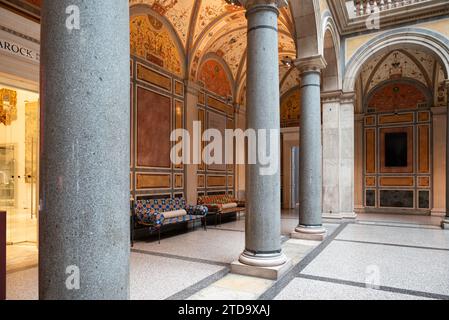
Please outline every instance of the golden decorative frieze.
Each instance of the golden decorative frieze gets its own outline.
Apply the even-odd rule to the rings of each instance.
[[[10,126],[13,121],[17,120],[17,93],[16,91],[3,88],[4,89],[0,89],[0,123],[2,123],[6,126]]]

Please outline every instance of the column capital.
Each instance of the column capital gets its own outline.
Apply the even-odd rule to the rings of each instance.
[[[301,74],[303,73],[310,72],[321,72],[322,69],[326,68],[327,64],[323,56],[321,55],[318,55],[314,56],[303,58],[296,59],[293,64],[297,67]]]
[[[279,8],[285,7],[289,5],[287,0],[237,0],[237,2],[240,2],[242,6],[244,6],[246,10],[249,10],[256,6],[262,6],[266,5],[273,6]]]
[[[440,107],[433,107],[430,109],[433,116],[444,115],[446,115],[447,111],[447,107],[442,106]]]

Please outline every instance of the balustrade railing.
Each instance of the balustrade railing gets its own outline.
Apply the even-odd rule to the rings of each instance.
[[[368,15],[376,12],[376,8],[380,12],[389,10],[408,6],[423,2],[427,2],[431,0],[354,0],[355,14],[358,17]]]

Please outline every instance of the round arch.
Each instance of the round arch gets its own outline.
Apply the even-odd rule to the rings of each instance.
[[[321,30],[321,13],[319,0],[303,0],[299,1],[290,1],[289,4],[295,20],[296,22],[297,51],[297,57],[300,58],[314,56],[318,55],[322,51]]]
[[[211,52],[203,56],[199,64],[198,72],[196,73],[196,77],[195,81],[199,81],[200,72],[202,69],[205,63],[212,60],[213,61],[217,62],[223,69],[230,87],[231,93],[233,100],[235,100],[235,81],[234,79],[231,71],[225,60],[216,54]]]
[[[327,67],[322,71],[323,78],[323,82],[322,86],[324,92],[329,91],[333,91],[340,90],[342,86],[342,81],[340,63],[341,59],[340,50],[340,40],[335,23],[333,19],[327,11],[323,19],[323,26],[321,40],[322,38],[322,54],[327,63]]]
[[[439,61],[442,66],[444,66],[445,76],[448,77],[449,67],[449,40],[443,36],[436,32],[431,31],[418,28],[400,28],[383,33],[370,40],[357,51],[347,64],[345,74],[343,85],[344,92],[353,92],[355,89],[355,85],[359,74],[364,63],[375,56],[386,52],[404,47],[404,45],[426,51],[432,53]]]

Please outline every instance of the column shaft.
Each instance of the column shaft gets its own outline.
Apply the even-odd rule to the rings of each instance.
[[[198,120],[198,88],[193,84],[188,82],[186,85],[186,129],[189,133],[191,138],[194,137],[194,122]],[[197,177],[198,165],[193,163],[194,150],[193,143],[191,143],[190,153],[190,157],[191,163],[185,165],[186,173],[186,180],[185,184],[186,194],[186,199],[188,204],[196,204],[198,197],[198,179]]]
[[[314,71],[310,71],[302,74],[301,81],[301,96],[302,104],[300,127],[300,152],[299,175],[300,204],[299,225],[305,227],[322,227],[322,148],[321,115],[320,92],[320,72]]]
[[[446,131],[446,215],[445,219],[442,224],[443,228],[448,229],[449,229],[449,111],[447,112]],[[448,101],[448,109],[449,107],[449,80],[446,80],[445,83],[446,85],[446,89],[448,97],[447,99]]]
[[[339,170],[340,176],[339,186],[340,206],[340,212],[343,218],[356,218],[356,214],[354,212],[354,175],[355,153],[355,142],[354,129],[355,125],[354,110],[354,93],[343,94],[340,104],[339,123],[339,139],[340,143],[339,147],[339,158],[340,166]]]
[[[248,23],[247,76],[247,128],[257,130],[264,129],[268,130],[275,129],[279,137],[280,123],[280,106],[278,54],[278,37],[277,24],[279,11],[274,4],[257,4],[248,9],[247,14]],[[258,266],[273,266],[285,264],[286,259],[281,250],[280,207],[280,173],[278,168],[273,175],[262,175],[260,170],[262,166],[258,160],[257,164],[248,164],[246,172],[246,191],[247,203],[246,226],[246,249],[239,260],[244,264]],[[278,158],[279,165],[279,144],[276,150],[266,150]],[[267,137],[267,146],[270,141]]]
[[[45,0],[42,7],[41,43],[41,164],[39,262],[39,299],[127,299],[129,295],[129,246],[130,242],[129,211],[130,95],[129,84],[129,9],[127,0],[118,0],[107,2],[92,0]]]
[[[340,199],[340,151],[341,147],[340,142],[340,93],[337,92],[333,94],[325,94],[322,96],[323,102],[323,178],[323,214],[330,218],[341,218]]]

